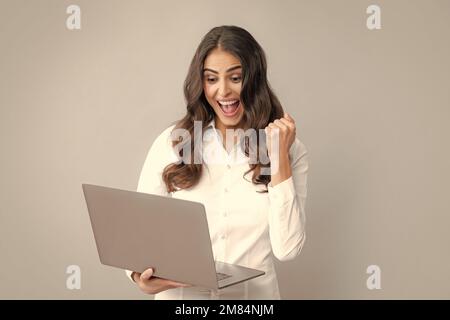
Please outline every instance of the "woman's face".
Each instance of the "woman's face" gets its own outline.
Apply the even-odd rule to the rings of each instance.
[[[238,128],[243,117],[244,109],[240,100],[240,95],[242,83],[242,67],[239,59],[233,55],[216,47],[209,53],[204,62],[203,79],[203,88],[207,101],[214,110],[216,115],[215,119],[216,123],[216,127],[223,131],[227,128]]]

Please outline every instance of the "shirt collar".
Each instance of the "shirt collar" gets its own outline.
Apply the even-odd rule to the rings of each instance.
[[[209,122],[205,129],[210,128],[216,129],[215,124],[215,120],[213,117],[213,120]]]
[[[246,163],[248,160],[240,146],[241,146],[241,141],[238,141],[230,155],[229,153],[228,155],[223,147],[223,141],[222,143],[223,136],[219,135],[218,130],[215,125],[215,119],[211,120],[205,128],[205,132],[204,139],[206,138],[207,141],[217,143],[218,148],[223,151],[223,156],[227,159],[233,159],[231,163]]]
[[[215,125],[215,121],[213,117],[213,120],[209,122],[205,128],[204,129],[206,136],[208,136],[208,137],[212,135],[217,139],[218,139],[218,135],[217,130]]]

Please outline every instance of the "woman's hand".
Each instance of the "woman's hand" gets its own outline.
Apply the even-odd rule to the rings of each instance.
[[[277,119],[273,122],[269,123],[265,129],[266,135],[266,143],[268,150],[268,154],[271,161],[274,159],[274,155],[272,155],[272,140],[275,144],[278,138],[278,148],[279,152],[278,159],[282,159],[284,156],[288,157],[290,148],[295,140],[296,132],[296,128],[294,119],[289,115],[285,113],[283,118]]]
[[[140,289],[142,291],[147,294],[154,294],[170,289],[181,287],[189,287],[190,285],[173,281],[155,277],[153,277],[153,269],[149,268],[142,273],[133,272],[132,277]]]

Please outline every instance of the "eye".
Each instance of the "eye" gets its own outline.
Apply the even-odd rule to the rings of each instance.
[[[213,83],[217,80],[214,78],[209,77],[206,79],[208,83]]]
[[[236,83],[241,81],[242,77],[240,76],[234,76],[231,78],[233,82],[237,82]]]

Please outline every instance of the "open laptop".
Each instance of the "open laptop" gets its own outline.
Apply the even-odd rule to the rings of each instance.
[[[154,268],[154,276],[213,290],[221,289],[263,275],[263,271],[225,263],[214,261],[205,208],[201,203],[161,196],[88,184],[82,184],[84,194],[100,260],[102,264],[141,273],[150,267]]]

